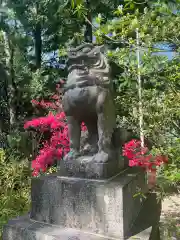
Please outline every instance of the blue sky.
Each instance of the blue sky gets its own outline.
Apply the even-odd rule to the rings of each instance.
[[[173,60],[171,59],[175,56],[175,52],[167,51],[168,52],[164,52],[154,53],[158,55],[163,55],[167,56],[169,60]]]

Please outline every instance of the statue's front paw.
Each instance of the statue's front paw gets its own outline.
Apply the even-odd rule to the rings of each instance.
[[[75,159],[80,156],[80,153],[79,152],[75,150],[72,150],[67,154],[66,155],[64,158],[64,161],[72,160]]]
[[[82,151],[84,155],[89,154],[93,154],[97,153],[98,149],[98,147],[96,145],[86,144],[83,149],[83,151]]]
[[[97,163],[104,163],[108,162],[109,158],[109,154],[103,151],[99,152],[94,156],[93,161]]]

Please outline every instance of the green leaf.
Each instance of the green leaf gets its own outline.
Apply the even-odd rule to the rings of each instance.
[[[74,10],[75,7],[75,0],[71,0],[71,5]]]

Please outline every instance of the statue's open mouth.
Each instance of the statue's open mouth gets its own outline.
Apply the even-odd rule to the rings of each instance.
[[[68,67],[68,72],[70,73],[74,71],[77,71],[75,72],[79,75],[84,75],[85,73],[85,75],[89,73],[89,71],[87,67],[84,66],[86,65],[80,64],[76,64],[76,63]]]
[[[98,60],[94,58],[90,59],[89,58],[89,63],[84,62],[84,60],[80,60],[80,58],[78,62],[77,61],[71,62],[68,63],[68,72],[71,73],[72,71],[76,71],[79,75],[88,75],[89,73],[89,68],[98,69],[102,64],[101,60]]]

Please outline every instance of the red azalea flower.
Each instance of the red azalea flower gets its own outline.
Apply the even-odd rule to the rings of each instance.
[[[148,154],[149,151],[147,147],[141,148],[141,142],[133,139],[132,140],[124,145],[123,150],[123,156],[126,156],[129,160],[129,166],[131,167],[135,166],[139,166],[149,170],[150,171],[156,171],[156,167],[159,166],[164,163],[167,163],[168,159],[167,160],[167,156],[161,156],[159,155],[154,157],[152,154]]]

